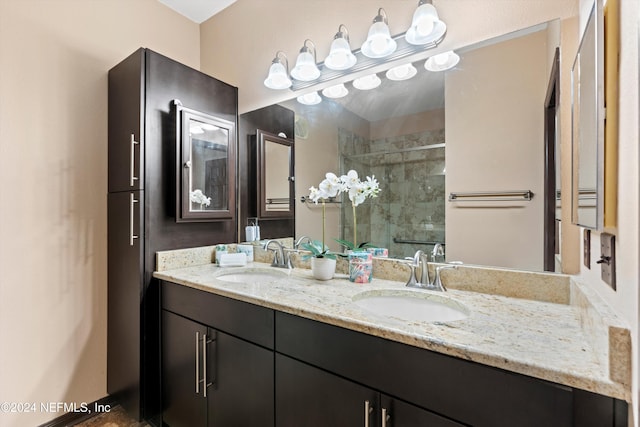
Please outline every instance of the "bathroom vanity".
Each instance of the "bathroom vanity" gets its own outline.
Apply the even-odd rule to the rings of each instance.
[[[578,285],[565,276],[536,274],[471,268],[442,275],[451,289],[445,296],[468,309],[468,318],[451,322],[428,322],[385,316],[366,310],[354,303],[362,293],[415,292],[418,299],[425,291],[407,291],[402,281],[378,279],[365,285],[351,283],[342,274],[327,282],[314,281],[307,269],[281,270],[259,263],[238,269],[223,269],[210,264],[175,267],[158,259],[158,267],[168,269],[154,273],[160,281],[162,299],[163,419],[167,425],[386,426],[626,426],[629,389],[622,365],[626,365],[624,330],[599,302],[591,304]],[[497,287],[514,278],[524,288],[537,280],[557,289],[545,301],[523,293],[521,297],[504,295]],[[462,289],[493,275],[492,285],[476,285],[482,292]],[[605,350],[595,347],[600,338],[607,342],[620,341]],[[238,278],[248,273],[245,283]]]

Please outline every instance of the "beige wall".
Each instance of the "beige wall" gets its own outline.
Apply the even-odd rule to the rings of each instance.
[[[546,65],[547,60],[546,31],[540,31],[532,34],[481,48],[462,54],[460,67],[447,74],[445,83],[446,115],[446,194],[454,192],[510,191],[531,190],[535,195],[530,202],[447,202],[446,207],[446,224],[447,258],[473,264],[494,265],[527,270],[543,270],[543,249],[544,165],[541,160],[544,152],[544,99],[549,78]]]
[[[0,0],[0,218],[0,402],[66,402],[89,402],[106,396],[106,363],[107,109],[107,73],[110,68],[143,45],[194,67],[199,68],[199,27],[154,0]],[[0,414],[0,426],[38,425],[62,414],[41,412],[27,415]]]

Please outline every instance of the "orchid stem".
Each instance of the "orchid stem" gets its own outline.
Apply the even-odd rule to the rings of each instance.
[[[322,199],[322,252],[326,251],[325,250],[325,201],[326,200]]]
[[[357,248],[357,242],[356,238],[357,234],[356,212],[356,207],[352,202],[353,220],[354,238],[353,240],[354,252]]]

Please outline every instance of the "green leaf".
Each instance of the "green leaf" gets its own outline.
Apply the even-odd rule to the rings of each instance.
[[[351,242],[346,240],[340,239],[335,238],[334,241],[335,241],[349,250],[353,250],[356,248],[354,244],[354,243]]]
[[[305,260],[311,258],[311,257],[322,258],[336,259],[336,255],[334,253],[330,252],[328,246],[323,246],[322,242],[317,240],[313,240],[313,241],[306,243],[301,244],[302,248],[310,252],[312,254],[306,254],[302,255],[302,259]]]

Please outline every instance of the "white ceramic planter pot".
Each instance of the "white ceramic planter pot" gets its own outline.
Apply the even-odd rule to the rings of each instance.
[[[333,278],[335,273],[336,265],[336,260],[328,258],[315,258],[315,257],[311,259],[311,264],[312,274],[315,279],[320,280],[329,280]]]

